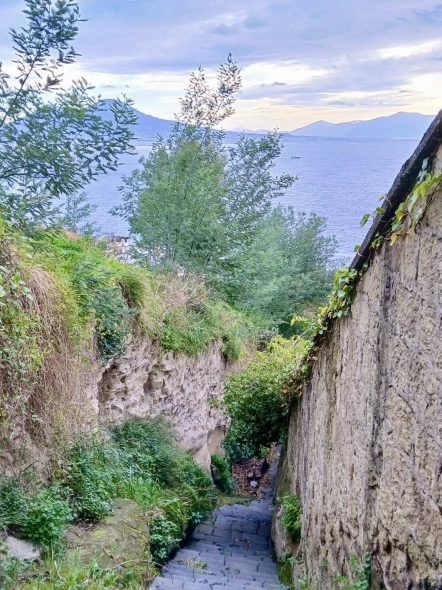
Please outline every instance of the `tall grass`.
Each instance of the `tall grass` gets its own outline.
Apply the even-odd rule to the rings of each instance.
[[[40,545],[49,557],[61,546],[64,531],[72,519],[98,522],[112,510],[112,500],[117,497],[130,499],[138,503],[145,512],[150,531],[150,549],[153,563],[162,563],[179,544],[186,534],[188,527],[196,524],[212,509],[216,501],[216,493],[210,476],[201,469],[186,452],[179,448],[171,428],[164,420],[158,418],[146,420],[131,419],[110,431],[99,435],[80,438],[72,443],[61,453],[52,473],[50,485],[39,483],[26,485],[18,479],[4,478],[0,483],[0,526]]]

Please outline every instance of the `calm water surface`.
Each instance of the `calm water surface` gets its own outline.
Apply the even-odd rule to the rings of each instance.
[[[279,202],[285,205],[292,205],[295,210],[315,213],[327,218],[327,232],[337,237],[339,244],[337,256],[351,261],[355,244],[362,242],[368,227],[360,228],[360,220],[364,213],[374,210],[378,204],[378,200],[390,187],[405,160],[411,155],[417,145],[418,140],[362,141],[311,140],[286,143],[281,159],[276,160],[275,174],[288,173],[299,178]],[[90,186],[88,190],[90,201],[98,206],[93,218],[100,226],[103,233],[127,234],[127,226],[124,221],[109,214],[109,209],[121,202],[118,187],[124,174],[129,174],[137,165],[138,157],[149,154],[150,146],[137,146],[138,156],[126,156],[118,171],[101,178]],[[301,156],[293,160],[291,156]]]

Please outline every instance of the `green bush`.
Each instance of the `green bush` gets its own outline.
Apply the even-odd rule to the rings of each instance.
[[[278,499],[283,509],[282,518],[282,523],[283,527],[290,537],[293,542],[299,542],[301,538],[302,522],[301,524],[302,510],[299,498],[295,495],[288,495]]]
[[[158,418],[154,419],[128,419],[121,425],[115,427],[112,431],[112,438],[134,476],[147,474],[163,487],[173,487],[179,480],[181,476],[181,463],[184,453],[178,448],[171,426],[164,419]]]
[[[47,487],[38,486],[31,489],[24,489],[19,480],[14,478],[5,478],[0,486],[0,527],[5,528],[11,527],[19,532],[21,537],[32,541],[45,549],[52,547],[60,540],[67,525],[72,519],[72,513],[66,492],[59,486],[55,485]]]
[[[117,482],[120,478],[124,478],[123,463],[117,448],[98,436],[76,440],[66,451],[64,459],[59,462],[57,474],[57,478],[69,491],[72,501],[73,510],[75,518],[79,518],[87,520],[99,520],[110,512],[113,498],[117,496]]]
[[[59,486],[53,486],[41,489],[31,497],[25,513],[25,518],[20,533],[23,538],[28,539],[41,546],[47,549],[59,542],[68,524],[72,519],[72,512],[65,491]]]
[[[150,546],[152,557],[156,564],[161,564],[165,562],[173,550],[177,548],[183,536],[182,532],[177,524],[162,513],[152,515],[149,519],[149,530]]]
[[[215,482],[223,493],[232,494],[234,490],[235,486],[234,481],[232,477],[230,468],[229,464],[226,459],[217,455],[211,455],[211,462],[212,466],[216,468],[218,472],[219,476],[219,480]]]
[[[225,443],[228,460],[233,461],[255,455],[262,456],[269,445],[280,441],[285,432],[290,401],[290,397],[287,392],[290,377],[296,369],[306,350],[307,342],[300,338],[285,339],[280,336],[273,338],[265,351],[257,353],[246,366],[242,373],[230,376],[224,386],[225,395],[224,399],[227,412],[232,421]]]

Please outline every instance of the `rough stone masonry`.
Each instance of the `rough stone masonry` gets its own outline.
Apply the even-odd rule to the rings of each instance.
[[[302,547],[303,573],[311,582],[311,588],[332,589],[337,575],[351,576],[349,558],[371,556],[372,588],[393,590],[442,589],[442,189],[439,185],[428,204],[425,214],[415,231],[392,246],[387,242],[373,258],[367,271],[359,282],[349,315],[334,325],[313,366],[311,378],[291,413],[288,445],[280,479],[280,492],[298,494],[302,504]],[[289,547],[277,516],[274,526],[274,537],[279,555]],[[442,172],[442,145],[433,159],[433,175]]]

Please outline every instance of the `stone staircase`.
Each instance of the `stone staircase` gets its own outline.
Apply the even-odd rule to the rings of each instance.
[[[278,577],[276,564],[272,558],[272,545],[270,535],[273,505],[271,499],[259,501],[252,501],[248,507],[240,504],[221,507],[195,529],[189,544],[185,548],[180,549],[173,560],[163,567],[161,576],[152,581],[151,588],[158,590],[178,589],[189,590],[216,590],[220,587],[224,587],[228,590],[283,589]]]

